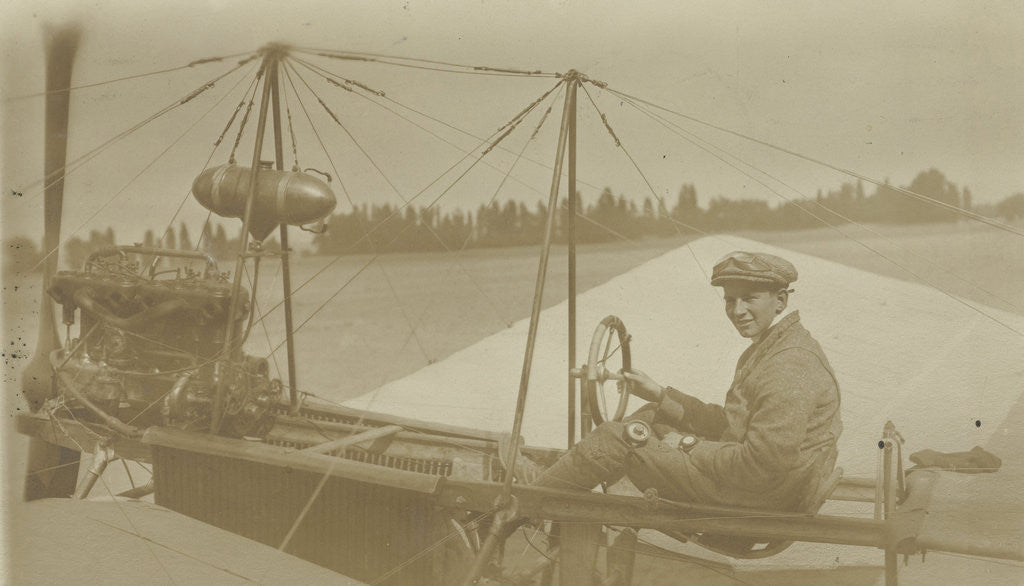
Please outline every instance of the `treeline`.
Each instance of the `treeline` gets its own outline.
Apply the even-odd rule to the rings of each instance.
[[[663,204],[647,197],[640,205],[606,187],[595,202],[587,202],[577,196],[576,241],[589,242],[669,236],[684,233],[742,230],[795,230],[849,222],[906,224],[953,221],[960,217],[953,208],[973,209],[971,190],[957,187],[935,168],[920,173],[904,189],[930,198],[950,207],[928,203],[888,185],[878,186],[868,195],[862,182],[846,183],[827,193],[819,191],[814,199],[793,199],[775,207],[762,200],[738,200],[717,196],[705,207],[699,206],[696,188],[690,184],[683,185],[674,201]],[[438,208],[399,208],[388,204],[358,207],[350,211],[334,214],[329,221],[330,230],[314,239],[316,253],[333,255],[360,252],[424,251],[478,247],[498,247],[540,243],[548,210],[542,201],[530,206],[522,202],[508,201],[477,208],[475,212],[451,211],[442,213]],[[994,206],[986,206],[975,211],[1012,219],[1024,216],[1024,194],[1014,195]],[[566,242],[568,208],[564,198],[555,217],[555,240]]]
[[[173,226],[168,227],[159,239],[153,230],[147,230],[140,245],[147,247],[155,247],[182,250],[198,250],[212,254],[215,258],[227,258],[238,250],[238,237],[229,238],[223,225],[206,223],[201,237],[195,242],[186,224],[181,223],[176,231]],[[81,267],[91,253],[105,246],[117,244],[129,244],[124,242],[117,242],[113,229],[109,227],[106,232],[92,231],[87,239],[72,237],[66,241],[62,249],[63,259],[62,264],[76,268]]]
[[[198,250],[212,254],[216,259],[227,259],[237,252],[239,245],[238,237],[229,238],[223,225],[218,224],[214,229],[213,224],[207,223],[201,238],[197,241],[193,240],[186,224],[181,223],[176,231],[172,225],[163,233],[163,237],[158,239],[153,230],[148,230],[140,244],[147,247],[157,247],[181,250]],[[92,230],[87,238],[73,236],[64,243],[61,250],[60,265],[80,270],[90,254],[106,246],[128,243],[118,242],[113,228],[108,228],[104,231]],[[4,262],[3,269],[5,273],[34,271],[40,270],[43,257],[39,244],[33,239],[19,236],[4,241]],[[267,244],[270,249],[278,246],[275,241]]]
[[[919,200],[888,185],[874,188],[870,195],[860,181],[846,184],[810,199],[793,199],[775,207],[762,200],[736,200],[719,196],[709,201],[706,207],[699,205],[695,186],[684,184],[674,200],[664,205],[647,197],[640,205],[606,188],[594,202],[577,197],[576,241],[593,242],[737,230],[796,230],[846,222],[906,224],[952,221],[959,217],[955,210]],[[387,204],[361,207],[331,216],[327,233],[314,236],[314,253],[330,255],[373,252],[456,250],[465,248],[498,247],[541,243],[547,211],[542,201],[530,206],[522,202],[508,201],[465,212],[458,210],[443,212],[438,208],[399,208]],[[974,206],[969,188],[959,188],[935,168],[919,173],[905,189],[951,206],[1011,221],[1024,219],[1024,192],[1012,195],[995,204]],[[196,241],[183,222],[176,231],[172,225],[159,239],[153,231],[147,231],[141,244],[186,250],[201,249],[220,259],[230,258],[238,251],[238,235],[229,238],[223,225],[206,224],[201,237]],[[23,237],[4,240],[4,273],[37,270],[42,254],[36,241]],[[91,232],[88,238],[72,237],[63,245],[61,265],[79,268],[93,251],[117,241],[113,229]],[[555,218],[555,238],[558,243],[567,241],[568,211],[564,197]],[[265,245],[271,249],[279,247],[273,237]]]

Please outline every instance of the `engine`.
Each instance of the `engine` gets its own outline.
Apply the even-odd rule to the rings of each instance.
[[[248,294],[242,291],[234,316],[229,316],[231,287],[226,274],[219,273],[214,259],[201,253],[163,249],[121,246],[105,248],[91,255],[81,271],[59,271],[50,284],[49,295],[63,307],[63,322],[70,327],[79,315],[79,335],[50,357],[56,373],[54,398],[84,418],[103,419],[104,413],[137,427],[171,425],[187,429],[208,429],[216,390],[223,385],[225,396],[221,432],[235,436],[261,436],[272,426],[271,408],[281,400],[281,381],[270,378],[266,360],[234,351],[221,360],[228,327],[239,348],[244,340],[249,309]],[[176,268],[157,272],[157,261],[168,257],[179,262]],[[201,271],[191,269],[196,260],[205,265]],[[142,264],[149,266],[148,276],[139,270]]]

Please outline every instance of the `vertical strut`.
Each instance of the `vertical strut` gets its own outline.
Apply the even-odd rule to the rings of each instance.
[[[286,344],[290,411],[293,415],[297,414],[299,405],[297,391],[297,378],[295,356],[290,270],[290,254],[287,223],[280,223],[279,234],[282,253],[281,259],[284,302],[284,312],[286,332]],[[279,72],[278,61],[275,61],[270,72],[275,155],[275,168],[279,171],[283,170],[284,161],[280,104],[280,88],[278,76]]]
[[[232,362],[242,349],[234,347],[234,325],[238,311],[242,272],[248,247],[249,229],[260,164],[261,155],[269,107],[273,73],[276,69],[279,56],[279,49],[271,47],[265,50],[263,64],[264,77],[260,109],[254,147],[252,164],[237,258],[234,273],[223,348],[216,365],[217,384],[211,419],[211,432],[218,434],[222,421],[227,383],[230,376],[227,365]]]
[[[579,82],[574,78],[569,82],[571,97],[571,115],[569,119],[568,138],[568,212],[567,216],[568,296],[568,447],[572,448],[575,442],[576,394],[577,382],[571,371],[576,365],[576,252],[575,243],[576,177],[576,133],[577,127],[576,104],[576,89]]]
[[[573,106],[576,89],[577,72],[573,70],[565,74],[567,88],[555,160],[543,243],[537,275],[526,348],[518,394],[510,451],[508,455],[509,472],[506,476],[502,496],[506,503],[511,492],[511,485],[517,454],[533,357],[542,302],[552,238],[554,216],[557,212],[557,198],[565,155],[570,120],[573,116]]]
[[[575,96],[578,73],[572,69],[564,77],[567,89],[557,146],[544,235],[529,326],[527,343],[519,388],[514,422],[506,460],[507,466],[502,492],[496,504],[499,508],[494,517],[495,524],[483,544],[462,584],[468,586],[475,584],[485,568],[499,541],[507,537],[503,528],[506,523],[512,521],[517,515],[517,501],[511,493],[516,466],[521,429],[538,326],[554,225],[554,218],[557,213],[557,200],[571,119],[575,117]]]

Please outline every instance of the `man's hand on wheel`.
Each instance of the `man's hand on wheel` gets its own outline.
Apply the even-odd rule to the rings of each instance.
[[[642,371],[635,369],[628,372],[623,372],[623,376],[631,383],[630,390],[634,395],[644,400],[652,402],[657,402],[661,400],[662,396],[662,386],[648,375]]]

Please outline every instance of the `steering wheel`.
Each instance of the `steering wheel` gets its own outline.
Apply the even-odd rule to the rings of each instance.
[[[602,320],[596,328],[592,338],[583,383],[589,402],[591,414],[596,424],[608,421],[621,421],[624,417],[630,396],[628,383],[621,373],[631,369],[630,338],[623,323],[617,316],[609,315]],[[605,389],[607,382],[615,380],[614,391],[609,384]],[[609,411],[610,405],[615,405],[614,412]],[[620,367],[614,369],[615,363]]]

